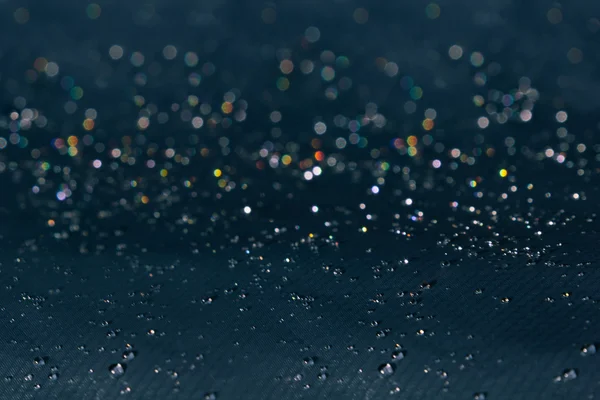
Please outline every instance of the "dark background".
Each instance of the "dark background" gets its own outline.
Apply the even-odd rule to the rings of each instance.
[[[0,0],[0,319],[0,398],[13,399],[204,399],[592,399],[600,395],[598,358],[589,350],[598,345],[598,179],[600,152],[598,141],[600,4],[584,1],[439,1],[440,17],[428,18],[428,1],[395,2],[315,1],[237,2],[98,1],[97,6],[75,1],[31,2]],[[338,115],[361,122],[360,143],[338,148],[336,138],[351,140],[348,126],[334,124]],[[503,97],[522,91],[531,96],[511,103],[508,121],[499,121]],[[426,109],[436,110],[435,127],[427,132],[422,125]],[[231,115],[220,109],[229,92],[236,94]],[[94,109],[94,127],[88,131],[82,126],[88,109]],[[336,77],[328,83],[319,74],[326,65],[335,69]],[[108,52],[114,44],[123,47],[124,57],[113,61]],[[290,165],[269,166],[269,159],[291,155]],[[461,45],[464,55],[456,61],[448,56],[452,45]],[[287,76],[279,68],[282,60],[292,60],[294,71]],[[203,117],[204,126],[195,130],[185,115]],[[177,56],[169,61],[162,53],[166,45],[176,46]],[[417,139],[415,157],[406,154],[410,135]],[[308,27],[319,28],[319,41],[307,41]],[[302,74],[301,61],[312,60],[315,72]],[[395,373],[383,377],[378,368],[389,361]],[[196,52],[198,65],[186,65],[185,52]],[[317,165],[323,172],[309,181],[303,175]],[[145,55],[141,67],[129,61],[135,51]],[[366,121],[377,114],[386,118],[384,127]],[[68,155],[66,142],[74,136],[77,154]],[[122,377],[109,372],[120,361],[126,368]],[[485,56],[480,66],[469,61],[473,51]],[[312,127],[321,120],[328,132],[318,136]],[[290,89],[280,91],[276,80],[287,77]],[[399,72],[391,77],[383,67],[394,62]],[[144,131],[135,124],[146,115],[151,123]],[[57,63],[59,74],[47,74],[47,62]],[[524,109],[533,109],[528,123],[517,116]],[[393,350],[406,351],[403,360],[391,360]],[[356,9],[366,9],[369,18],[357,21]],[[422,98],[411,98],[413,85],[422,88]],[[476,122],[483,115],[491,121],[484,130]],[[333,101],[324,95],[328,88],[339,92]],[[72,86],[83,89],[83,97],[73,98]],[[132,348],[136,357],[124,361],[123,352]],[[192,73],[200,75],[200,85],[189,84]],[[473,104],[475,94],[484,98],[483,108]],[[561,123],[556,112],[567,111],[568,119]],[[281,122],[270,119],[273,111],[281,111]],[[316,150],[324,152],[325,160],[315,160]],[[129,158],[110,155],[115,148]],[[405,112],[410,100],[417,111]]]

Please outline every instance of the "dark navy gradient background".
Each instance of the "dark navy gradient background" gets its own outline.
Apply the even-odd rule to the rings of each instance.
[[[0,137],[10,138],[10,116],[23,101],[48,119],[47,126],[18,131],[28,142],[0,149],[0,399],[248,399],[594,399],[600,397],[599,355],[581,355],[582,347],[600,343],[598,222],[600,3],[588,1],[440,1],[441,17],[430,20],[424,11],[429,1],[136,1],[97,0],[102,12],[96,20],[87,17],[88,2],[0,0]],[[131,100],[138,94],[161,112],[194,96],[217,111],[230,89],[248,104],[246,120],[225,127],[194,129],[175,114],[162,126],[153,120],[143,133],[136,128],[141,108]],[[484,131],[475,123],[485,110],[473,105],[473,95],[516,90],[524,76],[539,93],[531,121],[492,122]],[[272,145],[301,159],[313,157],[315,137],[322,141],[320,149],[347,165],[340,172],[324,166],[322,175],[307,181],[296,161],[288,168],[257,167],[260,150]],[[335,138],[349,135],[331,122],[339,114],[358,119],[373,102],[388,121],[384,128],[360,130],[370,145],[336,148]],[[318,58],[325,49],[350,59],[349,68],[335,71],[354,83],[334,101],[325,99]],[[63,155],[52,146],[56,138],[83,137],[84,110],[96,109],[94,140],[107,148],[102,152],[82,148],[76,158]],[[421,146],[423,111],[437,110],[432,140],[445,146],[440,153],[425,145],[413,159],[393,148],[394,139],[416,134]],[[25,75],[40,56],[59,65],[60,75],[27,82]],[[74,114],[64,112],[69,95],[60,82],[67,75],[85,91]],[[279,63],[286,51],[295,66],[288,91],[277,90]],[[413,115],[403,111],[410,96],[400,81],[409,76],[424,92]],[[406,353],[391,376],[382,377],[378,368],[400,344]],[[124,147],[128,139],[138,162],[129,165],[111,159],[110,149]],[[397,63],[399,75],[389,78],[377,65],[378,57]],[[163,154],[168,147],[191,158],[188,165],[174,163]],[[216,168],[238,185],[228,192],[217,186]],[[476,159],[472,165],[449,158],[453,147]],[[282,112],[281,135],[273,135],[270,112]],[[298,70],[301,59],[315,60],[315,72],[303,76]],[[309,45],[303,38],[308,27],[318,27],[321,39]],[[352,14],[361,6],[370,12],[366,24],[356,24]],[[55,197],[62,184],[72,185],[73,195],[63,202]],[[467,59],[476,50],[486,56],[484,65],[477,69]],[[562,10],[562,22],[551,25],[546,14],[552,7]],[[183,56],[187,51],[198,53],[198,67],[185,66]],[[457,43],[465,51],[460,61],[449,58],[448,49]],[[125,50],[121,60],[111,60],[108,49],[117,43]],[[126,362],[125,374],[115,380],[108,366]],[[135,50],[144,54],[144,66],[134,68],[129,57]],[[327,121],[328,132],[318,137],[312,128],[317,120]],[[179,50],[175,60],[165,60],[163,49],[170,44]],[[201,85],[191,88],[187,75],[196,71],[202,74]],[[16,23],[15,10],[28,9],[28,23]],[[122,361],[127,343],[137,352],[134,360]],[[485,85],[474,85],[477,71],[489,73]],[[566,55],[574,47],[584,56],[577,64]],[[275,21],[264,23],[264,9],[276,10]],[[569,112],[564,125],[555,119],[558,110]],[[39,194],[31,192],[41,176],[46,178]],[[386,179],[375,195],[371,188],[381,176]],[[214,74],[201,72],[205,62],[214,65]],[[134,82],[138,73],[147,74],[144,86]],[[48,357],[46,365],[34,365],[34,357]],[[208,148],[208,157],[187,152]],[[562,125],[572,137],[556,135]],[[495,156],[485,157],[485,148],[495,148]],[[560,374],[575,369],[575,380]],[[41,172],[40,162],[50,163],[49,171]],[[149,158],[157,161],[154,169],[146,168]],[[555,161],[561,150],[567,161]],[[57,381],[48,377],[56,367]],[[156,156],[146,155],[155,144]],[[439,157],[442,168],[431,167]]]

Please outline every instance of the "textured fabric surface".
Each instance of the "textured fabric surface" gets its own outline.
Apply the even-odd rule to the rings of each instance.
[[[558,266],[527,266],[521,261],[502,267],[503,260],[482,256],[440,269],[444,254],[418,241],[380,244],[367,254],[330,250],[319,256],[293,254],[294,263],[284,263],[290,246],[276,244],[264,249],[265,264],[240,263],[229,269],[227,256],[145,256],[134,257],[76,256],[42,253],[20,257],[9,251],[3,252],[3,374],[15,377],[2,385],[4,398],[111,398],[130,386],[133,398],[201,398],[207,391],[219,392],[219,398],[385,398],[398,386],[398,395],[413,398],[471,398],[475,392],[487,392],[489,398],[592,398],[598,389],[597,359],[580,355],[580,343],[592,343],[597,335],[597,256],[591,249],[574,256],[575,249],[582,248],[581,238],[575,235],[547,258]],[[112,379],[106,367],[120,360],[126,342],[134,345],[137,353],[118,384]],[[376,368],[389,360],[395,345],[400,343],[407,352],[393,376],[382,380]],[[566,368],[577,368],[580,374],[574,381],[557,384],[552,380]],[[344,273],[338,276],[323,270],[323,264],[339,265],[342,258]],[[46,378],[54,364],[60,368],[60,379],[54,383]],[[46,365],[36,366],[32,361],[39,353],[50,358]],[[392,261],[398,253],[411,261],[399,267]],[[317,378],[322,366],[327,366],[327,380]],[[32,387],[37,381],[44,385],[37,394]],[[435,282],[430,289],[421,289],[422,282]],[[117,329],[117,338],[107,338],[107,332]],[[307,357],[315,358],[314,366],[304,365]],[[29,373],[35,375],[32,382],[22,382]],[[380,254],[391,261],[384,266]],[[573,294],[564,299],[565,287]],[[440,379],[441,370],[448,374],[447,379]],[[581,261],[593,265],[575,267]],[[382,270],[373,276],[373,267]]]

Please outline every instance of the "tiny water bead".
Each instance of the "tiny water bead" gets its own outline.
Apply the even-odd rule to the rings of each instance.
[[[595,344],[589,344],[582,346],[580,350],[580,354],[583,356],[586,356],[595,355],[597,351],[596,346]]]
[[[569,369],[562,370],[564,371],[559,375],[558,375],[554,378],[554,382],[566,382],[571,381],[577,378],[578,376],[578,371],[575,369],[569,368]]]
[[[127,350],[123,352],[122,357],[124,361],[130,361],[134,359],[136,357],[137,353],[136,351],[131,350]]]
[[[110,375],[114,378],[118,378],[122,377],[125,373],[126,369],[126,364],[122,363],[117,363],[115,364],[111,364],[108,369],[110,373]]]
[[[106,333],[106,337],[110,339],[117,337],[118,333],[118,332],[114,330],[110,330]]]
[[[45,356],[41,357],[35,357],[33,361],[34,365],[39,366],[47,365],[45,364],[49,361],[49,357]]]
[[[315,357],[307,357],[303,359],[303,365],[309,367],[314,366],[316,362],[317,358]]]
[[[323,381],[327,380],[327,379],[329,375],[325,372],[320,372],[317,376],[317,377],[319,381]]]
[[[395,372],[396,367],[393,364],[389,363],[384,363],[379,366],[378,369],[379,374],[383,377],[392,376]]]
[[[396,350],[392,352],[391,356],[394,361],[398,361],[403,360],[406,354],[406,351],[402,350]]]

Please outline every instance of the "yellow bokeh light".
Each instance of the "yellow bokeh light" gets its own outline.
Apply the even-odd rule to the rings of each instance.
[[[232,112],[233,110],[233,104],[230,102],[224,102],[221,107],[222,112],[226,114],[228,114]]]
[[[88,118],[84,120],[83,125],[84,129],[88,131],[92,130],[93,129],[95,124],[93,119]]]
[[[422,123],[423,128],[427,131],[432,130],[434,126],[434,122],[432,119],[428,118],[426,118]]]
[[[69,146],[76,146],[78,143],[78,138],[75,136],[69,136],[68,140],[67,138],[67,144],[68,142]]]

